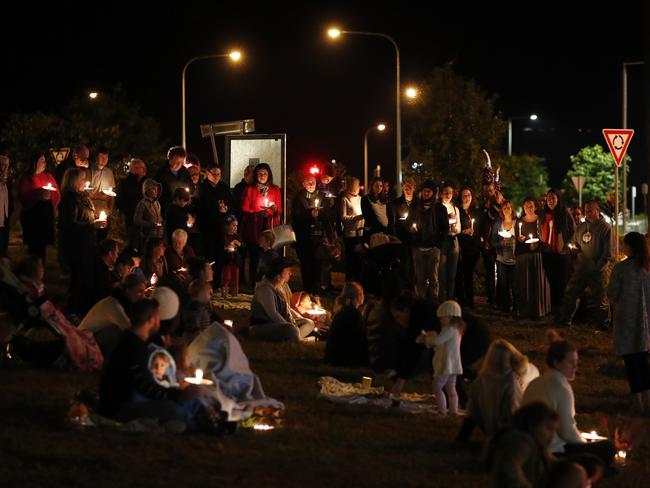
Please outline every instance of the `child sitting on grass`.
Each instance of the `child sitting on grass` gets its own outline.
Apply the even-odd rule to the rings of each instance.
[[[438,308],[436,314],[440,321],[441,329],[440,333],[423,331],[416,341],[424,344],[429,348],[434,347],[435,351],[433,361],[434,376],[433,383],[433,391],[436,398],[439,415],[445,415],[449,414],[454,416],[458,414],[458,397],[456,389],[456,380],[458,375],[462,375],[463,371],[460,354],[460,345],[465,326],[462,316],[461,308],[459,304],[451,299],[442,303]]]
[[[189,283],[188,290],[189,302],[182,307],[181,314],[182,320],[184,327],[186,343],[189,343],[216,320],[222,322],[214,311],[211,301],[212,297],[212,287],[210,283],[196,279]]]

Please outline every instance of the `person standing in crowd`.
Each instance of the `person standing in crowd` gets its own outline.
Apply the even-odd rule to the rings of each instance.
[[[220,273],[220,260],[222,253],[222,246],[224,231],[225,219],[232,208],[236,206],[228,186],[221,178],[222,174],[221,168],[216,165],[212,165],[206,169],[204,180],[199,184],[198,193],[194,206],[196,213],[196,221],[202,240],[204,255],[210,261],[216,261],[215,273]]]
[[[346,178],[346,189],[341,199],[340,208],[340,214],[339,218],[343,225],[343,233],[345,250],[346,270],[346,279],[351,280],[359,280],[361,277],[361,259],[359,253],[356,249],[362,236],[359,234],[363,232],[364,220],[361,208],[360,183],[358,178],[348,175]]]
[[[323,213],[327,213],[327,219],[331,222],[333,230],[336,230],[338,222],[338,217],[339,199],[341,191],[341,180],[337,177],[337,173],[335,165],[331,163],[325,163],[318,179],[317,186],[317,190],[323,197]]]
[[[236,297],[239,293],[239,270],[241,257],[239,253],[239,248],[241,245],[241,238],[238,232],[238,222],[234,215],[229,215],[225,220],[223,241],[221,246],[222,250],[222,267],[220,284],[221,292],[223,297]],[[264,232],[260,239],[261,242]]]
[[[73,168],[81,168],[85,170],[89,169],[89,162],[90,152],[87,146],[83,144],[79,144],[73,148],[71,156],[68,159],[57,166],[54,174],[57,184],[62,187],[62,183],[66,170]],[[88,174],[84,174],[84,186],[86,181],[89,181],[90,175]]]
[[[174,192],[172,204],[168,207],[164,222],[166,243],[171,243],[173,233],[178,229],[182,229],[189,235],[194,224],[194,216],[187,210],[190,203],[190,194],[183,188],[178,187]]]
[[[8,254],[8,246],[10,231],[10,221],[13,202],[11,183],[9,176],[10,159],[6,156],[0,154],[0,258],[6,258]]]
[[[18,198],[22,206],[20,219],[23,230],[23,241],[27,246],[29,254],[41,258],[45,262],[47,244],[54,244],[54,233],[55,217],[61,197],[56,181],[48,171],[44,152],[36,152],[31,159],[31,166],[19,181]]]
[[[85,313],[83,300],[86,295],[85,289],[88,285],[88,281],[96,239],[96,229],[105,227],[107,221],[99,221],[92,202],[84,189],[86,182],[86,171],[81,168],[70,168],[64,176],[62,186],[62,195],[59,207],[58,233],[60,254],[63,261],[70,270],[70,311],[74,313]]]
[[[324,238],[322,221],[325,217],[321,207],[326,204],[324,196],[316,190],[317,183],[316,177],[308,173],[302,175],[302,189],[295,194],[291,206],[291,223],[296,235],[295,248],[300,264],[303,289],[310,294],[319,294],[319,286],[320,272],[316,251],[320,243],[317,235],[312,239],[312,225],[317,223],[320,231],[320,241]]]
[[[96,149],[96,159],[90,168],[90,198],[94,206],[97,213],[104,211],[108,218],[106,227],[97,231],[97,236],[100,241],[106,238],[108,234],[110,226],[115,197],[107,193],[115,192],[116,186],[113,170],[108,166],[109,156],[108,150],[105,147],[101,146]]]
[[[623,357],[631,392],[637,399],[639,412],[646,414],[650,411],[650,366],[649,362],[650,342],[650,253],[646,239],[641,233],[631,232],[624,236],[623,251],[627,259],[616,264],[613,269],[607,292],[608,297],[613,307],[614,343],[617,354]]]
[[[549,447],[549,451],[554,454],[563,453],[567,456],[585,454],[591,454],[599,458],[605,466],[609,466],[614,458],[615,448],[611,441],[607,440],[586,443],[577,427],[575,417],[575,397],[570,382],[574,381],[578,366],[578,352],[569,342],[561,338],[556,334],[550,334],[551,343],[546,354],[547,371],[539,377],[530,382],[524,393],[522,404],[527,405],[536,402],[542,402],[558,413],[559,427]]]
[[[429,300],[434,302],[438,300],[439,290],[438,276],[440,259],[440,243],[437,231],[437,216],[435,210],[435,200],[437,196],[437,186],[432,180],[428,180],[423,183],[414,218],[410,228],[412,235],[412,250],[415,279],[415,291],[420,298]]]
[[[495,251],[492,247],[492,232],[495,223],[499,215],[499,204],[497,201],[497,192],[494,182],[487,182],[483,184],[483,201],[479,209],[479,239],[481,246],[481,254],[484,268],[485,290],[487,297],[489,306],[494,307],[496,305],[495,261],[496,259]]]
[[[438,226],[437,230],[439,235],[440,249],[439,280],[439,303],[455,298],[455,285],[459,254],[459,248],[457,236],[461,233],[460,211],[452,202],[454,190],[452,185],[445,185],[442,189],[440,201],[436,203],[435,209]]]
[[[253,184],[247,187],[243,193],[242,198],[242,239],[246,246],[249,257],[249,274],[251,286],[255,284],[260,251],[259,244],[259,237],[264,230],[273,228],[280,225],[280,218],[282,214],[282,193],[280,188],[273,183],[273,176],[270,166],[266,163],[260,163],[254,168]]]
[[[163,215],[172,201],[174,192],[178,187],[190,189],[192,185],[192,181],[188,171],[184,165],[187,155],[185,148],[181,146],[175,146],[170,148],[167,154],[168,164],[163,166],[154,179],[161,184],[162,190],[159,196],[161,208]]]
[[[571,215],[573,218],[574,224],[576,227],[582,223],[583,223],[585,219],[584,219],[582,207],[578,206],[571,208]]]
[[[396,237],[403,243],[405,255],[404,260],[406,277],[405,278],[407,283],[412,283],[414,274],[412,257],[411,253],[412,239],[411,227],[415,216],[418,200],[414,193],[416,187],[414,178],[410,177],[404,177],[402,183],[402,195],[396,199],[390,204],[391,215],[391,219],[394,223]]]
[[[480,246],[477,229],[478,225],[478,210],[473,204],[473,196],[470,188],[464,188],[461,192],[461,206],[459,210],[461,227],[461,232],[458,236],[458,240],[460,251],[460,257],[456,282],[456,294],[459,298],[459,302],[463,306],[473,307],[474,303],[474,273],[477,261],[480,255]]]
[[[516,297],[515,276],[516,258],[515,254],[516,244],[516,217],[511,201],[504,201],[501,206],[500,213],[500,218],[495,222],[495,226],[492,232],[492,246],[496,253],[497,275],[497,280],[496,293],[497,303],[503,312],[507,313],[511,311],[511,305],[515,312],[517,308],[515,301]]]
[[[235,185],[232,191],[233,199],[233,206],[232,211],[239,223],[241,229],[242,217],[242,196],[247,187],[253,183],[254,171],[254,164],[250,164],[244,168],[242,180]],[[246,283],[245,268],[245,260],[240,258],[240,283]],[[242,257],[246,256],[247,252],[247,247],[243,240],[239,252]]]
[[[184,165],[188,171],[192,183],[189,188],[189,194],[192,199],[196,197],[198,193],[198,187],[200,183],[201,179],[201,162],[198,156],[194,154],[188,154],[186,161]]]
[[[567,246],[575,230],[573,219],[569,212],[562,203],[559,190],[551,189],[546,195],[546,202],[542,213],[541,242],[543,253],[543,264],[550,285],[552,310],[555,314],[560,310],[569,276],[570,262],[570,257]]]
[[[590,201],[585,205],[586,221],[578,225],[572,238],[568,245],[570,251],[575,257],[574,270],[567,286],[562,310],[557,322],[562,326],[570,326],[580,299],[586,288],[590,287],[592,300],[598,307],[596,318],[597,328],[608,330],[608,321],[609,309],[605,291],[609,273],[608,268],[612,258],[611,243],[611,227],[603,219],[600,213],[600,204],[595,201]]]
[[[161,185],[155,180],[147,177],[142,186],[142,198],[136,207],[134,215],[134,226],[138,229],[139,237],[139,241],[136,247],[141,247],[145,244],[147,240],[153,237],[160,238],[163,236],[163,221],[161,211],[161,206],[158,200],[161,190]]]
[[[129,163],[129,173],[124,179],[120,180],[117,186],[117,195],[115,199],[116,206],[124,216],[129,244],[132,248],[138,241],[138,232],[133,223],[133,218],[136,207],[142,197],[142,186],[143,180],[147,173],[147,169],[144,161],[140,159],[132,159]]]
[[[535,319],[543,317],[550,312],[550,291],[548,281],[544,270],[539,241],[541,233],[541,223],[536,211],[536,201],[531,197],[527,197],[523,202],[523,214],[517,223],[516,243],[515,252],[516,256],[515,273],[516,299],[517,313],[523,317]]]
[[[369,238],[372,234],[380,232],[387,234],[393,234],[393,227],[389,214],[387,202],[386,198],[383,192],[383,180],[379,177],[375,177],[371,180],[369,192],[361,199],[361,207],[367,233],[366,237]]]

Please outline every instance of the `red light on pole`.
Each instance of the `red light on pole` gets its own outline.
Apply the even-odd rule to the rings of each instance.
[[[309,173],[314,176],[319,174],[320,172],[320,168],[316,165],[312,165],[309,170]]]

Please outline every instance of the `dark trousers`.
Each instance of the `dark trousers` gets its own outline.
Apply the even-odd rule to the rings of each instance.
[[[464,250],[462,245],[456,278],[456,294],[461,304],[472,306],[474,302],[474,273],[477,262],[480,255],[478,251]]]
[[[515,291],[514,281],[515,273],[515,264],[509,265],[497,261],[497,302],[500,308],[506,312],[510,311],[511,307],[514,303]]]
[[[355,251],[358,241],[359,240],[355,237],[344,239],[345,252],[346,268],[346,281],[360,281],[361,277],[361,259],[359,253]]]
[[[569,277],[570,257],[571,256],[548,252],[543,254],[543,265],[549,283],[551,294],[551,305],[553,310],[557,311],[561,309],[566,288]]]
[[[650,365],[649,363],[650,355],[647,351],[627,355],[623,355],[627,375],[631,393],[639,393],[650,389]]]
[[[495,253],[490,250],[481,250],[483,264],[485,276],[484,275],[485,283],[485,290],[489,305],[495,304]]]
[[[319,283],[321,278],[320,271],[316,257],[315,249],[308,243],[302,243],[296,246],[296,250],[300,264],[302,281],[303,285],[303,290],[312,294],[318,294],[319,290]]]
[[[47,243],[43,241],[41,242],[32,242],[28,244],[28,254],[35,257],[40,257],[45,265],[46,249]]]
[[[7,257],[8,255],[9,230],[9,228],[6,224],[5,226],[0,227],[0,257]]]
[[[252,244],[250,243],[246,245],[245,251],[248,255],[249,265],[249,273],[250,285],[253,289],[255,287],[255,283],[258,281],[257,272],[259,261],[260,251],[260,247],[256,244]]]

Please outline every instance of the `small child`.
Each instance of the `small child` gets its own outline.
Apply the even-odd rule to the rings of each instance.
[[[458,414],[458,396],[456,390],[456,384],[457,376],[463,374],[460,352],[460,346],[465,323],[462,319],[461,305],[451,299],[440,304],[436,314],[440,321],[441,329],[440,333],[422,331],[416,342],[425,344],[429,348],[434,346],[435,350],[433,361],[434,376],[433,383],[433,391],[436,398],[439,414],[444,415],[450,414],[454,416]],[[445,392],[448,398],[449,410],[447,410],[447,400]]]
[[[241,245],[241,238],[237,232],[238,228],[238,220],[233,216],[229,216],[226,220],[225,226],[224,243],[224,256],[221,277],[221,291],[224,298],[228,296],[229,286],[232,280],[232,286],[230,296],[237,296],[239,291],[239,270],[241,258],[238,249]]]
[[[165,224],[166,242],[171,245],[172,241],[172,235],[175,230],[180,229],[185,231],[189,234],[194,223],[194,218],[187,208],[190,203],[190,194],[185,187],[179,187],[174,191],[172,204],[168,206],[165,217]]]
[[[27,287],[27,292],[26,296],[29,301],[32,302],[45,294],[44,276],[45,270],[42,258],[35,256],[29,256],[20,260],[14,269],[14,273],[19,280]]]
[[[269,270],[272,262],[279,258],[279,253],[275,250],[273,248],[275,241],[275,236],[271,230],[264,230],[258,239],[259,245],[262,249],[262,252],[259,259],[257,271],[257,279],[260,280],[264,277]]]
[[[181,316],[185,331],[185,337],[187,344],[195,338],[215,320],[220,321],[218,317],[214,312],[211,302],[212,296],[212,287],[210,283],[195,278],[188,286],[188,293],[190,300],[181,310]]]
[[[157,383],[164,387],[168,388],[172,386],[172,382],[168,374],[168,368],[171,362],[169,355],[161,351],[153,354],[153,355],[150,359],[150,369]]]
[[[140,242],[137,244],[140,248],[149,238],[156,237],[161,238],[163,235],[163,222],[160,204],[157,199],[161,192],[161,184],[151,178],[147,178],[142,185],[142,189],[143,197],[137,205],[134,213],[133,220],[134,226],[138,229]]]

